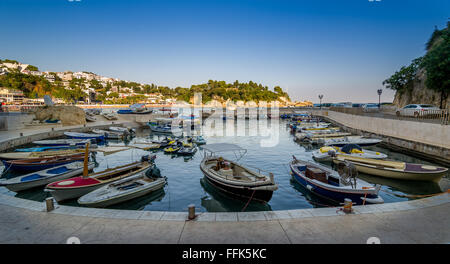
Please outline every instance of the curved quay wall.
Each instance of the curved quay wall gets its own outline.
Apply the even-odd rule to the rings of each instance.
[[[336,207],[323,208],[271,211],[253,212],[236,212],[214,213],[204,212],[198,214],[194,221],[240,222],[251,221],[264,221],[298,219],[325,216],[329,217],[336,216],[343,216],[347,215]],[[166,221],[186,221],[188,216],[188,212],[151,211],[122,210],[112,209],[102,209],[68,206],[60,205],[56,204],[55,209],[47,214],[59,214],[76,216],[110,218],[141,220]],[[450,197],[448,192],[443,194],[423,199],[392,203],[360,206],[353,206],[354,211],[350,215],[396,212],[407,210],[416,210],[445,204],[450,202]],[[0,152],[8,149],[37,140],[41,140],[46,138],[62,136],[65,131],[73,131],[86,132],[96,128],[106,128],[112,124],[91,126],[74,128],[56,129],[50,131],[8,139],[0,141]],[[46,207],[45,202],[40,202],[14,197],[6,194],[8,191],[5,187],[0,190],[0,204],[35,211],[46,212]],[[121,125],[121,123],[113,123],[116,125]]]

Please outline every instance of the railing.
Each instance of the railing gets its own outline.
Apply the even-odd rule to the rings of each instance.
[[[331,107],[329,110],[332,111],[356,115],[361,115],[377,117],[395,119],[402,120],[417,121],[439,123],[443,125],[449,125],[450,117],[450,109],[428,110],[419,110],[413,109],[407,110],[403,110],[392,108],[386,108],[382,107],[381,109],[375,108],[366,109],[362,108]]]

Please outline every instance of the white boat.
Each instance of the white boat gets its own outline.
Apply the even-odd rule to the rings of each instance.
[[[107,139],[122,139],[126,137],[125,133],[121,132],[108,131],[99,129],[93,129],[92,132],[96,134],[103,135]]]
[[[349,144],[341,148],[334,146],[324,146],[317,150],[313,151],[312,155],[315,160],[323,162],[328,161],[332,161],[333,156],[339,155],[357,157],[377,159],[383,159],[388,158],[386,154],[374,151],[363,149],[359,146],[355,144]]]
[[[166,178],[159,175],[159,171],[154,165],[145,172],[143,171],[133,176],[128,177],[106,185],[83,196],[78,199],[78,204],[90,207],[104,207],[123,202],[146,195],[159,189],[163,188],[166,183]],[[158,171],[158,173],[153,173],[154,169]]]
[[[64,135],[70,138],[75,139],[92,139],[101,141],[105,139],[105,136],[103,135],[92,133],[88,133],[72,132],[68,131],[70,132],[64,132]]]
[[[218,189],[222,191],[247,200],[251,199],[262,202],[267,202],[271,199],[273,192],[278,189],[278,185],[276,184],[272,172],[268,175],[262,174],[260,170],[254,171],[234,161],[228,160],[216,155],[216,154],[224,152],[234,152],[236,156],[240,154],[240,159],[246,152],[246,150],[236,145],[227,143],[218,143],[214,144],[207,144],[202,147],[205,153],[204,158],[200,165],[200,169],[204,174],[207,181]]]
[[[95,116],[92,114],[86,113],[86,120],[90,122],[95,122],[97,120]]]
[[[83,149],[69,149],[65,150],[48,151],[34,152],[12,152],[0,153],[0,160],[12,160],[25,159],[38,158],[51,157],[60,156],[71,155],[75,154],[82,153],[86,150]]]
[[[182,119],[168,118],[157,118],[153,121],[148,122],[148,125],[153,132],[164,133],[180,134],[183,132],[183,128],[181,127],[182,123]],[[179,125],[173,126],[172,126],[173,122],[177,123]]]
[[[44,186],[52,182],[69,178],[81,174],[83,171],[83,162],[75,162],[67,164],[47,169],[31,173],[21,176],[12,178],[5,180],[0,181],[0,185],[5,187],[12,191],[16,192],[25,190],[37,187]],[[88,165],[88,169],[91,170],[94,168],[95,164],[91,161]]]
[[[135,133],[135,130],[132,128],[120,127],[113,126],[109,127],[109,129],[110,131],[119,132],[130,134]]]
[[[118,118],[116,114],[114,113],[102,113],[102,116],[108,120],[117,120]]]
[[[343,147],[344,145],[351,144],[356,144],[360,146],[373,146],[383,141],[381,139],[371,138],[367,138],[360,136],[345,136],[347,137],[338,138],[324,139],[320,139],[318,140],[318,144],[323,144],[327,146],[334,146]]]
[[[52,146],[74,146],[76,145],[81,146],[85,146],[86,144],[91,142],[91,140],[89,139],[57,139],[53,140],[45,140],[33,141],[32,143],[37,145]]]
[[[53,182],[47,185],[44,191],[49,192],[55,199],[58,202],[71,199],[78,198],[102,186],[127,177],[135,175],[149,168],[149,163],[142,161],[140,162],[136,162],[121,166],[90,174],[85,177],[81,176],[75,177],[60,181]]]

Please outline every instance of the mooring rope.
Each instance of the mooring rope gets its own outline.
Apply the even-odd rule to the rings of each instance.
[[[398,197],[405,198],[423,198],[435,196],[447,193],[450,193],[450,189],[447,190],[447,191],[439,193],[434,194],[422,195],[416,195],[400,194],[392,192],[385,190],[379,190],[381,191]]]
[[[256,191],[257,190],[253,190],[253,192],[250,198],[247,202],[246,204],[241,211],[242,212],[244,212],[247,207],[252,199],[253,199],[254,194]]]

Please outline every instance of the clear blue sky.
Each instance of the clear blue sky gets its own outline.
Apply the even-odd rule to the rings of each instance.
[[[450,0],[382,0],[378,2],[366,0],[251,1],[243,0],[173,1],[169,0],[147,1],[82,0],[78,2],[65,0],[0,0],[0,58],[14,59],[37,66],[42,70],[57,71],[91,71],[105,76],[161,85],[186,87],[212,79],[230,81],[252,81],[273,87],[277,85],[288,91],[293,99],[318,101],[317,94],[324,94],[324,101],[343,101],[366,102],[378,100],[376,90],[382,87],[382,81],[401,66],[424,54],[424,46],[435,26],[442,29],[450,16]],[[383,90],[382,101],[392,100],[394,92]]]

